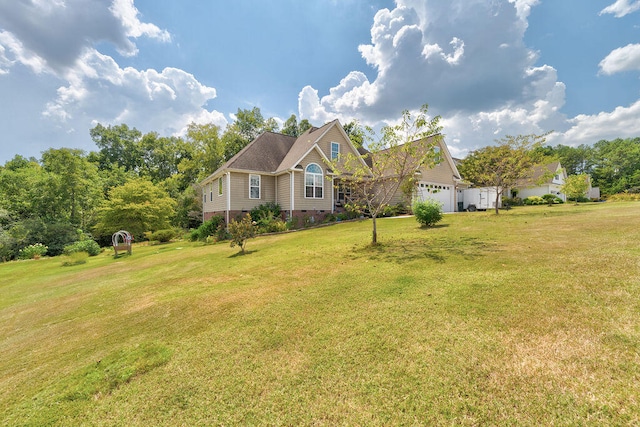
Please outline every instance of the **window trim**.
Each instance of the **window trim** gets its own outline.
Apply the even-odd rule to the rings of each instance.
[[[223,194],[223,182],[222,177],[219,177],[218,180],[218,196],[222,196]]]
[[[318,164],[314,163],[310,163],[305,167],[304,178],[304,195],[305,199],[324,199],[324,174],[322,168]],[[313,185],[307,185],[307,176],[313,176]],[[317,167],[321,172],[310,172],[309,168],[313,166]],[[313,188],[312,192],[313,196],[308,196],[307,189],[309,187]],[[317,195],[319,188],[320,190],[320,196]],[[319,181],[316,180],[319,179]]]
[[[256,200],[260,199],[261,193],[261,175],[254,174],[250,174],[249,177],[249,199]],[[252,197],[252,188],[257,188],[258,193],[257,197]],[[257,178],[257,187],[256,185],[252,185],[252,180],[253,178]]]
[[[339,157],[340,153],[340,144],[337,142],[331,142],[330,152],[330,156],[331,160],[335,160]],[[337,147],[337,149],[334,157],[334,147]]]

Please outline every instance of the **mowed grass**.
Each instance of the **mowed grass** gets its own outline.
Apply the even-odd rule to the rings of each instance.
[[[88,260],[87,264],[63,267],[59,258],[0,264],[0,414],[4,425],[636,425],[640,424],[640,203],[604,203],[600,204],[526,207],[494,214],[477,212],[447,215],[439,226],[422,230],[413,218],[379,219],[380,246],[368,247],[372,223],[365,221],[254,239],[247,244],[248,254],[241,256],[227,244],[205,245],[182,242],[159,246],[135,246],[132,256],[115,259],[108,253]]]

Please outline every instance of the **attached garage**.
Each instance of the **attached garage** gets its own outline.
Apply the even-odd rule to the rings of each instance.
[[[439,184],[425,181],[420,181],[418,184],[418,189],[417,196],[419,200],[433,199],[443,204],[443,212],[454,212],[455,190],[454,185]]]

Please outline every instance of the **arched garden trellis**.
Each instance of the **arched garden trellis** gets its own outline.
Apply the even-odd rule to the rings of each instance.
[[[120,230],[112,235],[112,242],[115,252],[115,256],[117,257],[119,252],[126,251],[130,256],[131,254],[132,235],[129,232],[124,230]]]

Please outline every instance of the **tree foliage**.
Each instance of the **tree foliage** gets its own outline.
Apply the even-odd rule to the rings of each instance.
[[[98,221],[94,229],[97,235],[108,236],[124,228],[137,238],[141,238],[145,232],[170,228],[170,218],[174,213],[175,201],[170,198],[165,191],[148,180],[142,178],[138,178],[118,187],[113,188],[109,194],[109,199],[104,201],[98,212]]]
[[[561,192],[565,194],[568,199],[575,200],[577,205],[580,198],[585,197],[589,187],[589,176],[586,174],[580,174],[578,175],[571,175],[567,176],[565,182],[561,188]]]
[[[349,189],[348,204],[351,209],[365,213],[372,217],[372,244],[377,244],[377,218],[404,184],[415,179],[415,173],[421,167],[433,167],[437,162],[439,157],[435,149],[442,139],[440,121],[440,117],[428,118],[428,105],[424,104],[416,115],[406,110],[402,112],[402,116],[398,124],[386,126],[381,130],[382,134],[380,140],[369,143],[369,152],[364,157],[354,153],[347,153],[330,162],[330,168],[337,174],[336,185]]]
[[[231,220],[228,225],[228,231],[231,237],[231,241],[230,246],[232,247],[239,246],[244,255],[247,240],[256,236],[256,227],[251,219],[251,215],[247,213],[240,221]]]
[[[534,168],[542,159],[536,155],[535,150],[543,145],[547,134],[512,136],[508,135],[497,141],[498,145],[485,147],[471,152],[461,163],[458,168],[463,177],[477,186],[494,187],[496,191],[495,213],[499,214],[499,198],[505,190],[515,186],[519,180],[531,178]]]

